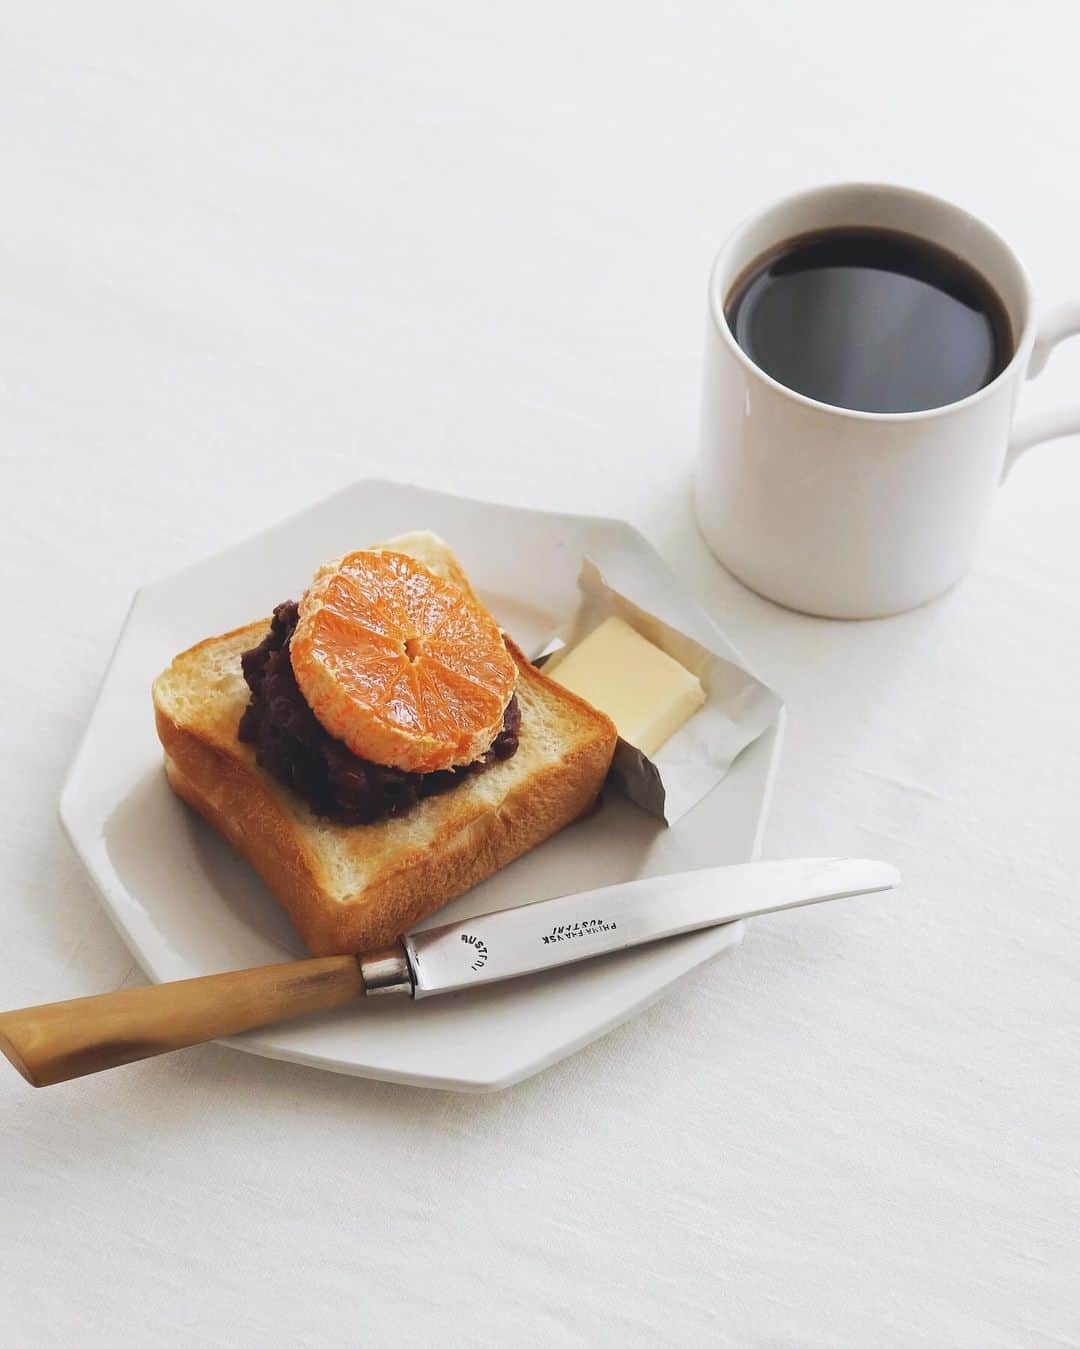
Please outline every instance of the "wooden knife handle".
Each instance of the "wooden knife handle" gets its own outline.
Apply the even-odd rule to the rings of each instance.
[[[0,1013],[0,1050],[32,1086],[49,1085],[307,1013],[332,1008],[356,998],[365,991],[359,959],[351,954],[301,960],[132,989]]]

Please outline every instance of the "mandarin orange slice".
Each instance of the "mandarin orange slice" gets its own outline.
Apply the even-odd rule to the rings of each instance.
[[[415,772],[431,772],[471,763],[485,753],[501,728],[504,711],[516,687],[517,669],[496,623],[484,608],[458,588],[407,555],[388,551],[357,551],[321,569],[299,603],[299,621],[291,641],[291,662],[300,691],[323,727],[361,758]]]

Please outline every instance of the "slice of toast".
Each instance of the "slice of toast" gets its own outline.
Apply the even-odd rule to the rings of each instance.
[[[416,805],[409,813],[372,824],[348,826],[315,816],[302,799],[257,766],[253,748],[237,739],[237,727],[250,695],[239,665],[241,653],[262,640],[270,621],[266,619],[204,641],[177,657],[152,685],[156,718],[169,784],[249,861],[285,908],[313,955],[362,951],[387,944],[421,919],[587,812],[600,792],[615,747],[616,731],[609,718],[535,669],[508,638],[506,643],[519,668],[520,742],[515,755]],[[407,553],[471,593],[463,571],[445,543],[430,533],[404,535],[384,546]]]

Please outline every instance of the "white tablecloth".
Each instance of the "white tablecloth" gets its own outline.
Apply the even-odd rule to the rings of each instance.
[[[1064,440],[1025,459],[998,500],[974,574],[943,601],[895,621],[845,626],[788,614],[743,591],[706,554],[687,509],[708,262],[726,230],[763,199],[818,180],[877,176],[936,189],[996,222],[1026,258],[1044,300],[1080,295],[1076,15],[1070,5],[987,3],[499,6],[413,4],[19,5],[0,18],[3,202],[0,212],[0,414],[3,418],[0,907],[2,1004],[19,1005],[107,989],[140,979],[58,827],[56,798],[133,589],[371,472],[517,502],[624,515],[642,528],[788,701],[791,722],[765,853],[876,853],[903,867],[902,895],[760,921],[740,950],[589,1050],[504,1094],[474,1099],[336,1077],[211,1046],[40,1093],[0,1072],[0,1338],[4,1345],[719,1344],[738,1346],[1062,1346],[1080,1343],[1078,1105],[1080,798],[1080,445]],[[1025,398],[1034,410],[1069,399],[1080,353],[1066,348]]]

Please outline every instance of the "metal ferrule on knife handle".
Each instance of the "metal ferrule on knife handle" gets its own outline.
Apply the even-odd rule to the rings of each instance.
[[[401,994],[414,995],[414,986],[411,968],[403,947],[396,944],[389,947],[359,954],[356,958],[359,965],[365,996],[389,994]]]

